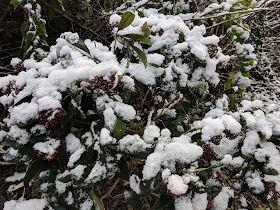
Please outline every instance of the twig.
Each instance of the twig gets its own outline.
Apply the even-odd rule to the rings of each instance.
[[[163,107],[160,113],[153,118],[153,120],[155,120],[164,114],[173,107],[180,101],[182,100],[182,96],[181,98],[180,95],[182,93],[178,92],[176,96],[168,103],[165,102]],[[169,106],[166,110],[164,109],[168,106]],[[177,100],[175,99],[178,98]],[[171,104],[172,103],[174,104]]]
[[[103,43],[110,44],[110,42],[108,42],[105,38],[101,36],[97,33],[91,29],[79,23],[78,21],[74,20],[66,15],[65,13],[53,7],[44,1],[39,1],[43,4],[50,8],[54,11],[58,13],[64,17],[66,19],[67,19],[78,26],[86,30],[87,30],[92,33],[97,37],[103,41],[105,42]]]
[[[100,201],[103,202],[103,200],[111,194],[111,193],[115,188],[119,182],[120,180],[120,178],[118,178],[111,188],[110,188],[108,192],[100,198]]]
[[[191,18],[186,20],[186,21],[203,20],[214,18],[218,18],[219,17],[233,14],[246,13],[246,12],[251,13],[256,12],[267,11],[280,10],[280,8],[276,7],[277,8],[263,8],[255,9],[243,10],[239,11],[231,12],[224,13],[213,16],[204,17],[198,18]]]
[[[140,112],[141,115],[143,107],[143,106],[148,94],[149,94],[149,90],[150,92],[149,88],[145,95],[143,99],[142,100]]]
[[[0,165],[13,165],[17,163],[14,162],[0,162]]]
[[[249,14],[245,14],[234,18],[223,21],[208,27],[205,29],[207,30],[211,28],[215,27],[222,24],[232,21],[236,19],[238,19],[242,17],[246,16]]]

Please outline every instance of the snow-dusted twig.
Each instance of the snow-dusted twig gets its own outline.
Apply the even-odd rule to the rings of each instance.
[[[214,18],[219,18],[219,17],[233,14],[246,13],[251,13],[265,11],[269,11],[280,10],[279,6],[274,8],[261,8],[253,9],[243,10],[232,12],[222,13],[217,15],[205,17],[196,18],[192,18],[185,20],[187,21],[204,20]]]

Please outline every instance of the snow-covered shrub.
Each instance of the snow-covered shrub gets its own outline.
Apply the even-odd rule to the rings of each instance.
[[[232,23],[225,32],[232,37],[234,50],[225,52],[221,45],[222,36],[208,33],[206,25],[196,25],[192,20],[216,12],[229,12],[248,8],[253,2],[228,0],[220,5],[216,4],[210,5],[204,12],[195,14],[187,13],[190,3],[182,1],[177,2],[175,6],[165,1],[152,1],[153,5],[161,5],[158,9],[145,7],[148,1],[132,2],[130,9],[138,9],[138,12],[125,12],[122,17],[116,13],[111,16],[110,23],[115,40],[108,46],[89,40],[82,41],[77,33],[65,32],[47,52],[24,60],[19,74],[0,78],[0,102],[8,111],[9,115],[1,122],[0,139],[10,146],[3,157],[5,161],[16,161],[30,166],[24,178],[24,184],[28,185],[32,178],[39,185],[44,197],[43,204],[47,201],[49,206],[55,208],[64,207],[68,209],[86,209],[103,208],[101,202],[95,192],[95,186],[107,179],[115,177],[129,181],[131,191],[124,191],[124,199],[135,208],[142,208],[141,198],[147,196],[151,206],[155,209],[225,209],[229,207],[254,208],[272,200],[278,200],[280,191],[278,137],[280,133],[279,111],[275,105],[264,106],[262,101],[241,100],[242,94],[249,84],[250,80],[245,73],[254,67],[256,58],[251,45],[243,43],[247,38],[247,32]],[[129,171],[128,164],[135,164],[133,160],[138,160],[135,171]],[[228,82],[223,90],[216,90],[220,82]],[[15,67],[21,61],[13,58],[12,62]],[[160,8],[163,4],[167,10],[161,13]],[[18,205],[15,201],[6,205]],[[221,81],[222,75],[228,79]]]

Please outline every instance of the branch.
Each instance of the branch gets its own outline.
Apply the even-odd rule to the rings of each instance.
[[[97,33],[91,29],[79,23],[78,21],[74,20],[66,15],[65,13],[53,7],[49,4],[44,1],[41,1],[41,3],[50,8],[57,13],[61,15],[66,19],[70,21],[80,27],[86,30],[87,30],[92,33],[107,44],[110,44],[110,42],[108,42],[105,38],[101,36]]]
[[[256,12],[267,11],[280,10],[279,6],[274,8],[266,8],[252,9],[237,11],[233,12],[229,12],[216,15],[217,16],[212,16],[197,18],[192,18],[185,20],[187,21],[200,20],[204,20],[213,18],[217,18],[223,16],[234,14],[244,13],[252,13]],[[245,14],[247,15],[249,14]]]

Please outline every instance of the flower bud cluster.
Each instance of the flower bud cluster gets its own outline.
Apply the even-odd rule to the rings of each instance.
[[[93,79],[91,80],[91,84],[93,88],[97,90],[97,92],[100,92],[100,90],[108,91],[114,87],[115,79],[116,72],[109,77],[109,79],[105,79],[105,77],[103,76],[97,76]],[[123,86],[122,82],[119,82],[117,86],[114,89],[114,90],[119,91],[122,86]]]
[[[214,206],[214,200],[210,194],[207,194],[207,200],[208,202],[206,210],[211,210]]]
[[[212,137],[210,140],[210,142],[214,143],[215,145],[219,145],[221,141],[222,137],[221,135],[219,135]]]
[[[1,94],[4,95],[8,95],[6,96],[12,95],[14,97],[19,94],[19,93],[23,88],[24,87],[20,87],[16,86],[16,82],[17,81],[13,80],[12,81],[11,80],[7,86],[0,89]]]
[[[26,69],[24,66],[24,65],[22,61],[20,62],[13,67],[13,69],[17,72],[25,71]]]
[[[250,192],[248,191],[243,194],[245,197],[248,203],[250,204],[251,208],[255,209],[255,208],[259,207],[259,206],[261,203],[260,199],[256,196]]]
[[[153,94],[150,99],[149,102],[150,104],[156,108],[162,108],[164,103],[163,100],[162,96],[161,96],[157,94]]]
[[[231,140],[235,139],[239,136],[238,135],[237,133],[232,133],[228,130],[226,130],[228,129],[224,130],[224,134],[225,133],[227,138]]]
[[[268,194],[269,195],[270,195],[272,200],[278,200],[280,197],[280,196],[279,192],[276,191],[275,186],[276,186],[275,182],[266,182],[265,185],[266,191]]]
[[[217,160],[217,157],[218,155],[213,149],[210,145],[211,144],[205,144],[201,147],[203,148],[203,152],[202,159],[206,161],[207,162],[211,161],[212,160]]]
[[[54,110],[49,110],[39,111],[38,124],[43,125],[44,125],[48,128],[52,128],[59,124],[61,120],[65,115],[66,114],[65,110],[61,108],[58,108],[53,111]],[[56,114],[53,114],[54,113]]]

